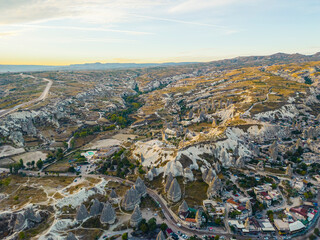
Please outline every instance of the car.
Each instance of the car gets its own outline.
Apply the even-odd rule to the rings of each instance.
[[[176,224],[178,225],[176,226],[181,227],[181,224],[179,223]]]

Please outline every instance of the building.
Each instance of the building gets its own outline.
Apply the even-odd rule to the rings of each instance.
[[[296,221],[294,222],[289,224],[289,229],[291,234],[294,233],[299,232],[305,229],[305,225],[300,221]]]
[[[262,231],[265,232],[275,232],[275,230],[273,226],[269,220],[267,219],[262,219],[264,220],[260,220],[259,223]]]
[[[280,235],[281,234],[285,234],[289,233],[290,229],[289,228],[289,223],[284,221],[280,219],[274,219],[274,224]]]

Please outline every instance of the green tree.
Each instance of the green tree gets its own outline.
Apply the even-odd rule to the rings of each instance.
[[[147,233],[149,231],[148,224],[146,223],[144,223],[140,225],[140,229],[143,233]]]
[[[127,240],[128,238],[128,233],[127,232],[122,235],[122,240]]]
[[[23,160],[21,159],[19,160],[20,168],[23,168],[24,166]]]
[[[315,228],[314,231],[314,232],[318,237],[320,235],[320,231],[319,228]]]
[[[37,161],[36,164],[39,170],[42,169],[43,165],[43,161],[41,159]]]
[[[24,232],[20,232],[18,236],[19,239],[25,239],[25,233]]]
[[[163,223],[160,225],[160,229],[163,231],[165,231],[168,227],[166,223]]]
[[[273,211],[269,210],[267,212],[268,217],[271,222],[274,222],[274,215]]]
[[[318,238],[316,236],[312,234],[312,235],[309,236],[309,239],[312,240],[316,240]]]
[[[154,231],[157,227],[156,219],[155,218],[151,218],[148,222],[148,226],[150,231]]]

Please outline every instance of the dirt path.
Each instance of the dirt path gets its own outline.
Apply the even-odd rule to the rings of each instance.
[[[48,82],[47,86],[46,87],[42,93],[39,97],[30,101],[17,105],[12,108],[8,109],[2,109],[0,112],[0,118],[5,116],[8,114],[12,113],[20,108],[30,105],[33,105],[38,102],[46,99],[48,95],[50,89],[53,83],[53,81],[49,79],[45,78],[41,78],[44,79],[42,80]],[[35,79],[35,77],[30,75],[24,75],[30,77]]]

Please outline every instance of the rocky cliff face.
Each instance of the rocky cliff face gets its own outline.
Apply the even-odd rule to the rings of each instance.
[[[49,215],[46,211],[42,211],[34,209],[32,206],[28,206],[27,208],[22,210],[18,212],[8,213],[4,213],[0,214],[0,237],[2,240],[5,236],[9,236],[16,232],[33,228],[40,224],[42,222],[46,220]]]

